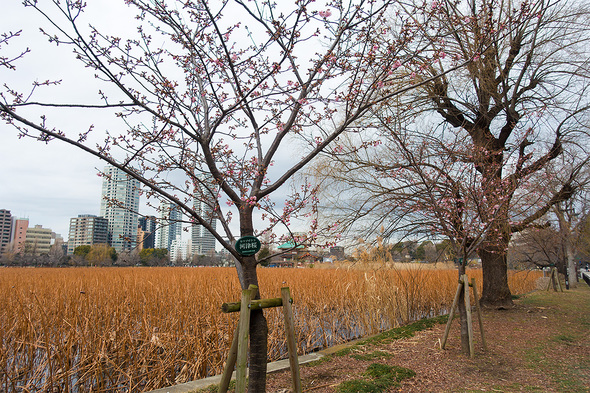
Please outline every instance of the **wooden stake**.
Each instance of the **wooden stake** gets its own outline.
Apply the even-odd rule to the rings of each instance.
[[[555,268],[551,268],[549,277],[550,279],[548,283],[547,290],[548,292],[550,288],[552,285],[555,291],[556,290],[555,275],[554,276]]]
[[[250,307],[251,311],[254,310],[258,310],[262,309],[269,308],[279,307],[283,305],[282,298],[270,298],[272,299],[267,299],[251,300]],[[238,312],[241,308],[241,302],[233,302],[231,303],[223,303],[221,309],[222,307],[222,312],[227,313]]]
[[[242,291],[241,301],[238,307],[233,306],[236,303],[224,303],[224,305],[231,304],[224,312],[235,312],[237,308],[240,312],[240,319],[233,338],[227,362],[223,372],[218,391],[220,393],[226,393],[230,384],[232,372],[235,364],[236,372],[236,393],[246,393],[247,354],[249,334],[250,314],[253,307],[253,298],[257,295],[258,287],[254,285],[250,285],[248,289]],[[283,311],[284,315],[290,366],[292,374],[293,393],[302,393],[301,381],[298,360],[294,329],[293,316],[291,304],[290,289],[286,287],[281,289],[281,298],[277,299],[266,299],[270,301],[257,301],[258,309],[270,307],[283,306]]]
[[[281,288],[281,292],[285,326],[290,367],[291,368],[293,391],[295,393],[301,393],[302,391],[299,366],[298,362],[297,349],[295,338],[293,317],[292,310],[290,292],[289,287]]]
[[[472,278],[471,283],[472,281],[473,292],[475,305],[478,316],[480,330],[482,341],[482,343],[483,349],[487,351],[487,347],[484,334],[483,323],[481,309],[479,305],[479,301],[477,289],[476,282],[475,278]]]
[[[563,292],[563,289],[560,282],[557,270],[557,268],[553,267],[550,272],[550,276],[549,277],[550,279],[547,286],[546,291],[550,291],[549,290],[552,285],[553,287],[556,292],[559,288],[559,291]]]
[[[470,298],[470,294],[468,282],[468,276],[464,274],[464,280],[463,278],[465,293],[465,303],[467,318],[468,335],[469,341],[469,347],[470,357],[474,356],[473,328],[472,325],[472,316]]]
[[[444,349],[445,347],[449,332],[450,332],[450,328],[455,312],[460,294],[463,289],[463,282],[462,278],[460,278],[456,293],[449,315],[447,323],[441,344],[441,349]]]
[[[246,393],[246,388],[247,356],[249,332],[250,316],[250,301],[255,295],[257,290],[256,286],[251,285],[248,290],[242,290],[240,318],[239,323],[238,346],[236,372],[236,393]]]
[[[235,330],[232,341],[231,347],[229,352],[227,361],[223,371],[218,391],[218,393],[225,393],[228,391],[229,385],[231,381],[231,377],[235,366],[237,357],[238,347],[239,325]]]
[[[561,285],[558,274],[557,269],[558,268],[554,268],[555,270],[555,278],[557,282],[559,290],[561,291],[559,292],[563,292],[563,287]]]

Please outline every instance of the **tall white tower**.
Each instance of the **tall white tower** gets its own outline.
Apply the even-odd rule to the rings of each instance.
[[[104,169],[100,215],[108,220],[109,243],[117,252],[126,251],[130,251],[136,247],[137,237],[139,198],[139,189],[140,185],[139,181],[130,177],[124,172],[115,167],[108,165]]]
[[[166,201],[162,201],[160,208],[160,216],[157,225],[156,248],[163,248],[169,250],[169,253],[172,249],[172,243],[176,240],[180,241],[182,232],[182,221],[181,223],[182,215],[180,209],[176,204]]]
[[[216,189],[210,181],[197,184],[193,202],[193,207],[197,214],[204,218],[211,226],[215,231],[217,220],[214,213],[214,207],[217,200]],[[199,224],[193,224],[191,230],[191,251],[193,255],[207,255],[215,251],[216,240],[212,233],[208,231],[205,227]]]

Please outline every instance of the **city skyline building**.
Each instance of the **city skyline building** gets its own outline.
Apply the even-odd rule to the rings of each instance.
[[[70,219],[70,225],[69,229],[67,253],[68,255],[72,255],[77,247],[84,245],[107,244],[109,240],[108,233],[109,228],[107,219],[103,217],[99,217],[95,215],[87,214],[82,214]]]
[[[12,229],[12,216],[10,210],[4,209],[0,209],[0,255],[1,255],[8,251],[9,246],[11,241]]]
[[[193,201],[193,207],[196,213],[205,219],[215,231],[217,220],[214,215],[214,211],[213,207],[216,196],[214,196],[212,190],[215,189],[212,184],[204,183],[198,183],[196,187],[195,194]],[[215,252],[216,240],[212,233],[206,229],[203,225],[196,223],[191,225],[191,253],[194,255],[208,255]]]
[[[12,222],[11,247],[12,252],[17,253],[24,251],[24,248],[26,240],[26,236],[29,224],[28,218],[19,218],[13,217]]]
[[[179,237],[178,237],[172,241],[170,248],[169,256],[171,264],[173,265],[184,262],[188,258],[189,250],[189,243],[185,240],[183,240]]]
[[[145,216],[143,217],[139,217],[139,227],[143,233],[143,242],[142,247],[147,249],[151,248],[155,248],[156,238],[157,220],[155,216]]]
[[[48,228],[43,228],[42,225],[35,225],[34,227],[30,227],[27,229],[24,250],[25,253],[29,253],[33,255],[38,256],[44,254],[48,254],[51,248],[52,240],[55,239],[55,234],[52,234],[52,230]]]
[[[170,252],[172,248],[172,242],[178,238],[180,241],[182,232],[182,214],[178,206],[172,202],[162,201],[160,208],[160,216],[157,224],[158,226],[156,233],[156,248],[165,248]]]
[[[103,171],[103,179],[100,211],[100,215],[108,220],[108,242],[118,253],[132,250],[136,247],[137,239],[139,199],[139,189],[140,185],[138,181],[130,177],[123,171],[113,166],[107,165]]]

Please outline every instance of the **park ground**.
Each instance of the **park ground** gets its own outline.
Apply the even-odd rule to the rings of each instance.
[[[301,379],[304,392],[324,393],[333,392],[548,392],[590,392],[590,288],[582,281],[575,289],[558,292],[540,290],[515,299],[515,308],[483,311],[484,331],[488,349],[484,352],[478,325],[474,317],[475,341],[475,356],[471,358],[461,353],[458,320],[452,321],[452,328],[445,350],[439,349],[445,326],[445,317],[419,323],[381,334],[338,350],[315,363],[301,366]],[[267,392],[276,393],[290,393],[290,370],[269,374]]]

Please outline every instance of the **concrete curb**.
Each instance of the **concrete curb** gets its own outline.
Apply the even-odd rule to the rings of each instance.
[[[214,376],[181,384],[155,390],[145,393],[188,393],[199,389],[203,389],[213,385],[219,384],[221,379],[221,375]],[[373,335],[359,338],[315,352],[304,355],[298,357],[299,365],[317,360],[346,348],[353,346],[358,343],[379,335],[379,333]],[[288,359],[278,361],[267,364],[267,373],[288,369],[290,367]],[[232,380],[235,379],[235,371],[232,375]]]
[[[200,389],[206,388],[212,385],[219,384],[221,379],[221,375],[214,376],[181,384],[155,390],[146,393],[186,393]],[[270,373],[290,368],[288,359],[278,361],[267,364],[267,372]],[[299,363],[300,365],[317,360],[325,356],[322,352],[315,352],[298,357]],[[235,377],[235,371],[232,375],[233,380]]]

